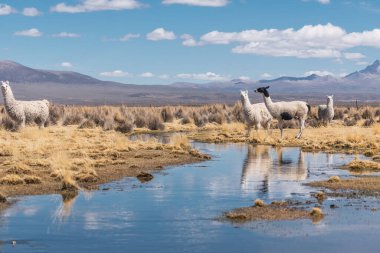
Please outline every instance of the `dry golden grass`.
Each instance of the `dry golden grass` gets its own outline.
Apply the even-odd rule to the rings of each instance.
[[[255,206],[260,207],[266,206],[265,205],[264,201],[260,200],[262,199],[256,199],[254,203],[255,203]]]
[[[272,133],[268,134],[263,130],[256,131],[252,131],[251,136],[247,139],[245,131],[235,131],[225,132],[222,127],[216,128],[208,132],[201,131],[190,134],[190,138],[199,141],[218,143],[223,142],[247,142],[278,146],[298,146],[307,151],[322,151],[333,152],[356,153],[361,153],[370,156],[380,155],[380,135],[373,130],[378,126],[372,127],[348,127],[341,125],[332,126],[317,128],[306,128],[303,135],[302,139],[295,139],[294,137],[298,131],[297,129],[284,129],[284,136],[281,140],[279,129],[272,130]]]
[[[23,184],[24,182],[24,180],[18,175],[12,174],[10,174],[5,176],[0,179],[0,184],[7,185],[16,185]]]
[[[312,209],[310,213],[311,216],[315,217],[319,217],[323,216],[323,213],[321,209],[317,207],[316,207],[312,208]]]
[[[336,183],[341,181],[340,177],[338,176],[331,176],[328,180],[327,182],[330,183]]]
[[[344,167],[356,172],[365,171],[380,171],[380,163],[378,162],[367,160],[359,160],[355,159],[346,165]]]
[[[322,187],[334,190],[350,190],[359,191],[361,194],[368,195],[380,194],[380,177],[375,176],[372,176],[368,177],[359,177],[347,179],[342,179],[336,182],[332,183],[327,180],[323,181],[319,181],[308,183],[307,184],[307,185],[315,187]]]
[[[156,139],[151,139],[147,141],[130,141],[126,135],[115,131],[104,131],[100,128],[86,129],[80,129],[75,126],[59,127],[55,126],[41,130],[36,127],[28,127],[19,132],[11,132],[0,129],[0,139],[2,143],[0,152],[0,176],[0,190],[9,196],[17,194],[32,194],[51,193],[71,190],[75,191],[80,188],[90,187],[126,176],[134,176],[152,169],[162,169],[165,165],[179,164],[208,159],[198,152],[191,149],[187,137],[183,135],[174,138],[173,143],[167,144],[158,143]],[[133,163],[137,167],[129,167]]]
[[[36,176],[31,176],[27,175],[29,176],[25,176],[23,179],[26,184],[38,184],[42,183],[42,181],[40,177]]]

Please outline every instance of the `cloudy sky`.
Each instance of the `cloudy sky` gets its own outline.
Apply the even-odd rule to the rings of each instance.
[[[203,82],[228,80],[234,78],[240,78],[253,80],[274,78],[282,75],[301,76],[314,73],[340,76],[362,68],[380,57],[380,3],[376,0],[200,0],[51,0],[47,1],[35,0],[0,0],[0,59],[12,60],[34,68],[78,71],[101,79],[140,84],[163,84],[181,81]]]

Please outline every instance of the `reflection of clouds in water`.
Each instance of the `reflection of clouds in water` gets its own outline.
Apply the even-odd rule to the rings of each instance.
[[[134,217],[133,212],[129,211],[120,211],[122,212],[112,211],[106,212],[102,211],[102,212],[89,211],[84,213],[84,230],[103,230],[122,229],[127,228],[133,226],[131,221]]]
[[[39,207],[37,206],[28,206],[23,210],[23,214],[28,217],[31,217],[36,215],[39,209]]]
[[[304,186],[291,181],[301,181],[307,179],[307,169],[304,160],[304,154],[300,149],[296,148],[284,149],[284,148],[256,145],[258,146],[249,145],[247,156],[243,165],[241,180],[241,189],[246,193],[253,192],[257,192],[259,196],[269,197],[280,194],[284,197],[289,197],[294,192],[298,192],[302,190]]]
[[[24,216],[29,217],[35,216],[39,210],[40,208],[39,206],[35,205],[26,206],[22,206],[14,205],[16,206],[12,206],[4,210],[1,214],[2,217],[10,217],[19,215],[20,213]]]

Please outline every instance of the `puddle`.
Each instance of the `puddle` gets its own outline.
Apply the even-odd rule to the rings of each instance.
[[[349,199],[329,199],[323,203],[322,208],[326,214],[326,218],[316,224],[309,220],[236,224],[220,221],[215,218],[224,212],[235,208],[251,205],[257,197],[267,202],[275,200],[291,199],[304,201],[312,199],[309,192],[318,190],[302,184],[306,182],[325,179],[333,175],[338,175],[343,178],[349,176],[349,172],[337,168],[355,158],[350,155],[301,152],[299,148],[275,148],[267,146],[255,146],[244,144],[215,144],[191,143],[194,147],[212,155],[212,160],[196,164],[172,167],[161,173],[156,173],[152,182],[140,183],[137,179],[129,178],[101,186],[99,191],[84,193],[67,198],[57,195],[23,197],[14,205],[0,215],[0,252],[182,252],[364,252],[379,252],[380,216],[378,211],[371,211],[371,208],[380,208],[380,200],[375,198]],[[338,208],[329,208],[334,203]],[[12,240],[16,240],[16,245],[12,245]]]

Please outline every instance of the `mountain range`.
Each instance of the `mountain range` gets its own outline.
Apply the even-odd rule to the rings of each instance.
[[[212,82],[200,84],[184,82],[165,85],[138,85],[104,81],[80,73],[69,71],[57,71],[34,69],[12,61],[0,61],[0,80],[10,80],[12,88],[17,99],[27,100],[32,99],[46,98],[56,103],[67,104],[117,104],[142,105],[186,104],[223,103],[232,103],[239,99],[239,90],[250,90],[250,96],[253,102],[263,100],[251,91],[261,86],[270,86],[270,93],[273,98],[286,100],[303,99],[313,103],[324,101],[327,94],[334,94],[337,102],[348,102],[354,100],[361,100],[365,102],[373,102],[380,101],[380,61],[376,59],[374,63],[361,70],[340,78],[328,75],[323,77],[315,74],[303,77],[295,77],[285,76],[270,80],[251,81],[236,79],[224,82]]]

